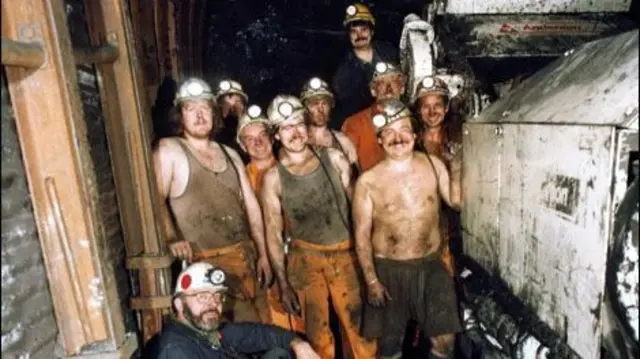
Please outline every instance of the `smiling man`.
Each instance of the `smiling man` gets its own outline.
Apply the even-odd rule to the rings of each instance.
[[[330,359],[335,357],[335,345],[329,322],[329,304],[333,305],[355,359],[370,359],[375,357],[375,341],[362,338],[359,334],[361,319],[361,284],[357,271],[357,262],[353,248],[349,211],[349,201],[352,191],[352,180],[349,162],[341,151],[330,148],[321,148],[316,151],[309,146],[306,120],[307,112],[298,98],[287,95],[277,95],[266,110],[277,141],[281,141],[282,149],[278,164],[266,173],[261,194],[269,252],[281,293],[281,302],[287,312],[304,317],[305,332],[314,348],[323,359]],[[292,239],[289,244],[284,241],[283,231]],[[288,223],[284,229],[284,217]]]
[[[271,281],[271,271],[264,241],[264,228],[259,203],[252,189],[238,154],[226,146],[210,140],[211,133],[221,122],[216,116],[214,96],[208,84],[197,78],[187,79],[180,87],[176,99],[176,109],[182,131],[180,136],[161,139],[154,153],[154,164],[158,188],[161,196],[165,227],[169,249],[176,258],[188,261],[203,260],[219,266],[224,265],[230,275],[238,279],[232,287],[234,303],[232,313],[234,320],[250,320],[257,321],[265,315],[264,293],[258,287]]]
[[[297,337],[295,333],[270,325],[254,323],[223,323],[222,314],[227,296],[226,274],[222,269],[201,261],[191,265],[182,272],[178,278],[173,298],[174,315],[170,318],[161,335],[151,341],[145,351],[144,357],[158,359],[202,359],[245,358],[251,354],[259,354],[261,359],[274,359],[291,358],[292,351],[298,359],[320,359],[308,343]]]
[[[353,203],[353,213],[355,225],[356,248],[367,288],[367,304],[364,312],[363,335],[368,338],[377,338],[381,358],[400,358],[403,338],[408,321],[412,318],[433,344],[428,358],[453,358],[455,335],[461,328],[453,281],[440,259],[440,252],[443,248],[443,239],[439,223],[440,209],[440,198],[453,207],[460,206],[460,189],[451,187],[446,166],[436,157],[414,152],[415,136],[411,111],[399,100],[387,100],[381,102],[372,120],[379,141],[385,153],[385,159],[360,177],[356,185]]]
[[[369,88],[369,84],[374,72],[374,65],[379,62],[385,62],[398,63],[398,51],[389,43],[373,39],[375,32],[375,19],[367,6],[360,3],[350,5],[346,9],[343,24],[346,28],[351,48],[348,52],[336,71],[333,78],[333,85],[337,102],[337,119],[341,121],[370,105],[373,100]],[[337,128],[341,123],[334,124]]]

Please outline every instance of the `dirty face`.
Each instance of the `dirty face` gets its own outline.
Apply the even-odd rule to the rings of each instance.
[[[309,115],[310,123],[314,126],[318,127],[322,127],[326,126],[329,121],[331,112],[331,107],[332,103],[330,98],[326,96],[317,96],[312,98],[311,98],[305,102]]]
[[[351,44],[354,49],[362,49],[366,48],[370,46],[373,35],[373,31],[369,25],[365,24],[354,24],[349,27],[349,39]]]
[[[244,148],[251,158],[253,160],[263,160],[273,156],[272,151],[272,141],[269,135],[267,126],[262,123],[256,123],[245,126],[242,130],[240,136],[240,140]]]
[[[281,123],[276,134],[276,138],[280,141],[284,149],[290,152],[302,152],[306,147],[308,136],[307,128],[303,117],[299,116],[295,116],[298,118],[289,119]]]
[[[223,96],[221,105],[223,116],[226,118],[229,114],[233,114],[235,116],[239,118],[243,113],[244,115],[246,105],[243,97],[238,94],[233,93],[229,94]]]
[[[420,98],[418,110],[421,122],[427,127],[437,127],[441,125],[448,110],[447,102],[443,96],[438,94],[426,94]]]
[[[403,75],[396,73],[391,73],[391,74],[379,76],[372,84],[371,88],[371,92],[372,96],[378,100],[396,99],[399,100],[405,90],[405,80]]]
[[[410,117],[405,117],[386,126],[380,133],[378,137],[378,140],[386,154],[392,158],[404,158],[413,152],[414,145],[416,137],[411,121]]]
[[[199,138],[197,139],[207,138],[213,129],[213,106],[211,101],[207,100],[194,100],[185,102],[180,106],[181,122],[185,137]]]
[[[178,318],[189,323],[200,330],[207,331],[213,331],[217,329],[220,323],[223,309],[223,304],[226,298],[224,293],[218,292],[203,291],[198,293],[184,294],[174,299],[174,304],[177,312]]]

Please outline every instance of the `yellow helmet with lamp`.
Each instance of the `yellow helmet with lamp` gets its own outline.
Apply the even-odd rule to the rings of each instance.
[[[304,85],[300,95],[300,99],[303,103],[309,99],[315,97],[323,96],[330,98],[333,102],[334,96],[330,89],[329,84],[317,77],[314,77],[307,81]]]
[[[218,83],[216,98],[219,101],[221,97],[231,94],[239,94],[244,100],[246,104],[248,101],[248,95],[243,91],[243,87],[239,82],[229,79],[224,79]]]
[[[240,139],[242,130],[249,125],[259,123],[269,127],[269,121],[267,117],[263,113],[261,108],[257,105],[250,105],[246,113],[239,118],[236,133],[236,140],[238,144],[242,146]]]
[[[283,122],[288,120],[295,119],[304,120],[304,114],[306,110],[303,104],[297,97],[291,95],[281,94],[278,95],[272,100],[267,109],[267,116],[271,127],[276,128]]]
[[[392,99],[388,99],[380,102],[376,104],[372,120],[373,125],[376,131],[377,136],[383,129],[394,122],[404,118],[411,118],[412,114],[408,107],[400,100]]]
[[[347,27],[351,23],[357,21],[363,21],[371,23],[372,26],[375,26],[375,19],[369,9],[365,4],[360,3],[356,3],[348,6],[345,10],[345,17],[343,21],[343,26]]]
[[[210,86],[203,80],[199,78],[193,77],[186,80],[182,83],[178,89],[175,100],[174,99],[174,104],[178,104],[185,101],[192,100],[199,100],[203,99],[208,100],[214,100],[214,95]]]

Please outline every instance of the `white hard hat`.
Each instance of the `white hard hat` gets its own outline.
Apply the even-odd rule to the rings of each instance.
[[[397,66],[391,63],[385,62],[377,62],[375,65],[373,75],[371,80],[371,84],[380,77],[393,74],[398,74],[404,76],[403,71]]]
[[[304,119],[305,108],[299,99],[296,96],[280,94],[275,97],[268,106],[267,113],[267,118],[268,116],[270,126],[275,127],[286,120],[293,119]]]
[[[329,84],[317,77],[313,77],[308,81],[304,85],[300,95],[300,100],[303,102],[313,97],[320,96],[324,96],[329,97],[332,101],[334,98],[334,96],[330,89]]]
[[[236,131],[236,140],[241,146],[242,144],[240,140],[242,130],[247,126],[251,124],[260,123],[265,124],[268,128],[269,124],[269,121],[265,115],[262,112],[261,108],[257,105],[250,105],[246,113],[241,116],[238,121],[238,125]]]
[[[387,126],[394,122],[403,118],[411,117],[412,113],[406,105],[402,101],[394,99],[387,99],[376,104],[373,116],[372,117],[372,121],[377,134]]]
[[[241,84],[236,81],[228,79],[226,79],[219,82],[216,95],[216,99],[219,100],[222,96],[230,94],[237,94],[243,97],[245,103],[248,102],[248,95],[244,92]]]
[[[420,81],[418,85],[417,90],[416,97],[414,102],[423,96],[429,94],[438,94],[444,96],[448,100],[450,97],[450,92],[448,87],[444,80],[443,80],[438,77],[427,76]]]
[[[192,77],[183,82],[183,84],[179,88],[175,100],[175,104],[188,100],[197,100],[202,99],[213,100],[214,98],[213,93],[210,86],[203,80],[198,78]]]
[[[192,264],[181,272],[177,280],[174,296],[183,293],[189,294],[204,291],[214,292],[227,291],[228,287],[225,284],[226,275],[224,271],[206,262],[198,262]]]

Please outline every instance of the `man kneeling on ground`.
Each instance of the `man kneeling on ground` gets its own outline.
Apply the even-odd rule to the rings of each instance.
[[[292,332],[270,325],[250,322],[221,324],[222,312],[228,288],[225,283],[226,274],[223,270],[205,262],[199,262],[191,265],[181,273],[178,278],[173,298],[174,314],[166,325],[162,334],[150,343],[145,357],[163,359],[186,359],[247,358],[249,354],[262,353],[261,359],[283,359],[292,358],[291,352],[299,359],[316,359],[320,358],[307,342],[303,341]]]

